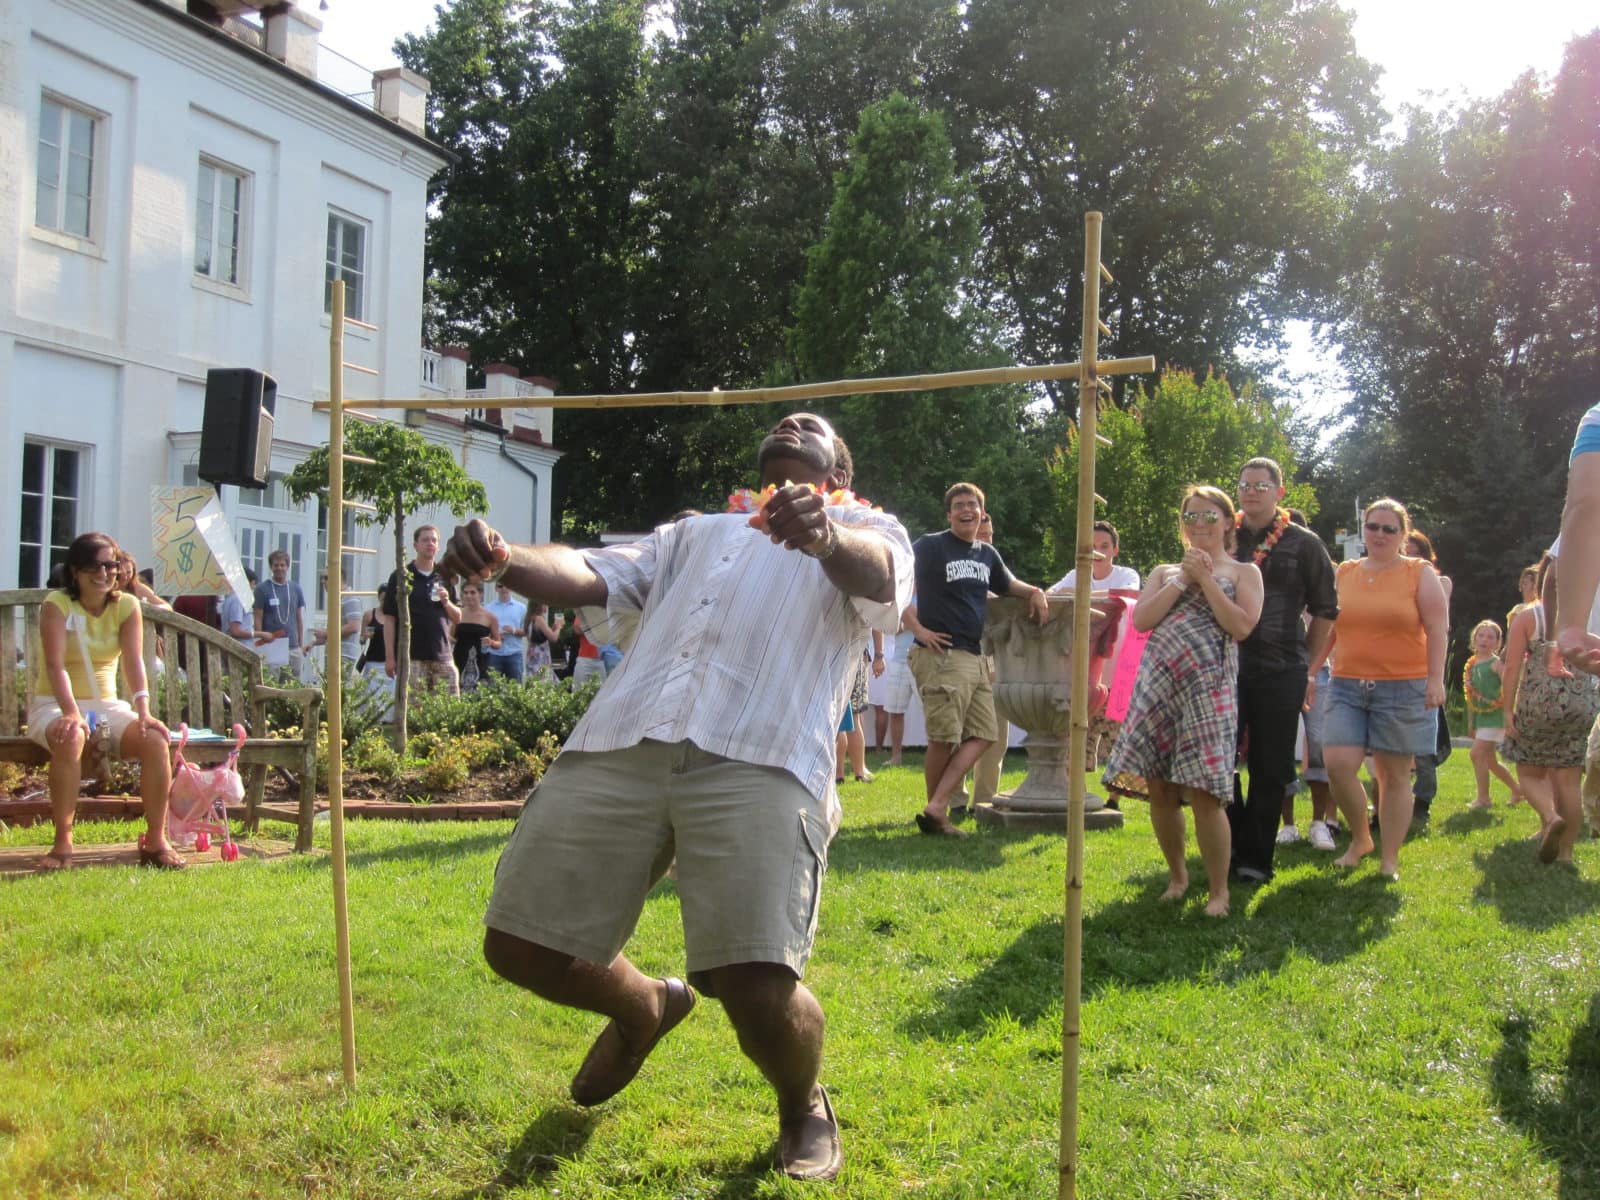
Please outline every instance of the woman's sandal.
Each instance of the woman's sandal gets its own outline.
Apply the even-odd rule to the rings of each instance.
[[[187,862],[179,855],[169,848],[162,850],[139,849],[139,866],[163,870],[182,870],[188,867]]]
[[[39,873],[49,873],[64,870],[70,866],[72,855],[70,850],[64,853],[52,850],[45,855],[36,869]]]

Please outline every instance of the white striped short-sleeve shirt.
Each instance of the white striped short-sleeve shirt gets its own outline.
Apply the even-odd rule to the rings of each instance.
[[[632,643],[565,744],[568,750],[599,751],[623,748],[647,739],[692,742],[702,749],[731,759],[786,769],[819,799],[827,794],[833,779],[835,736],[867,636],[874,627],[892,636],[912,592],[913,561],[909,537],[897,518],[859,506],[828,506],[828,516],[841,526],[877,533],[892,553],[896,598],[887,603],[846,595],[827,578],[819,561],[774,544],[741,514],[705,515],[662,526],[640,542],[583,552],[608,587],[607,617],[619,627],[638,621]]]

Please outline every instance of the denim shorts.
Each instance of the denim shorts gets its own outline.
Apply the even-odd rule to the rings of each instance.
[[[1323,746],[1363,746],[1368,752],[1402,755],[1433,754],[1436,747],[1437,715],[1425,705],[1426,680],[1365,680],[1337,678],[1332,679],[1322,738]]]

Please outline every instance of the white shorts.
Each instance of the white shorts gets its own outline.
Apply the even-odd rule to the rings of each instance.
[[[96,720],[104,720],[110,724],[110,746],[112,756],[120,756],[123,736],[127,729],[138,722],[138,715],[129,704],[121,700],[76,700],[77,707],[87,721],[92,713],[97,714]],[[28,710],[26,724],[28,738],[47,750],[53,749],[48,735],[49,727],[64,714],[53,696],[37,696],[32,699]]]
[[[883,708],[891,714],[904,714],[909,707],[914,683],[908,662],[900,657],[890,661],[883,677]]]
[[[1498,727],[1477,728],[1474,732],[1474,740],[1498,744],[1503,743],[1505,736],[1504,727]]]

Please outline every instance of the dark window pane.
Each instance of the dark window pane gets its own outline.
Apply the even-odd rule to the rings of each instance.
[[[42,521],[43,507],[42,497],[30,495],[23,495],[21,503],[20,542],[37,544],[43,542],[43,525]]]
[[[66,546],[77,536],[76,523],[77,501],[71,498],[57,498],[52,502],[51,515],[51,542],[56,545]]]
[[[54,493],[58,496],[76,497],[78,493],[79,452],[71,450],[57,449],[54,455]]]
[[[43,586],[43,579],[40,572],[42,557],[40,549],[34,546],[21,546],[19,550],[19,570],[17,586],[21,588],[33,588]]]
[[[23,492],[40,493],[44,490],[44,471],[45,449],[41,444],[25,443],[23,449]]]

